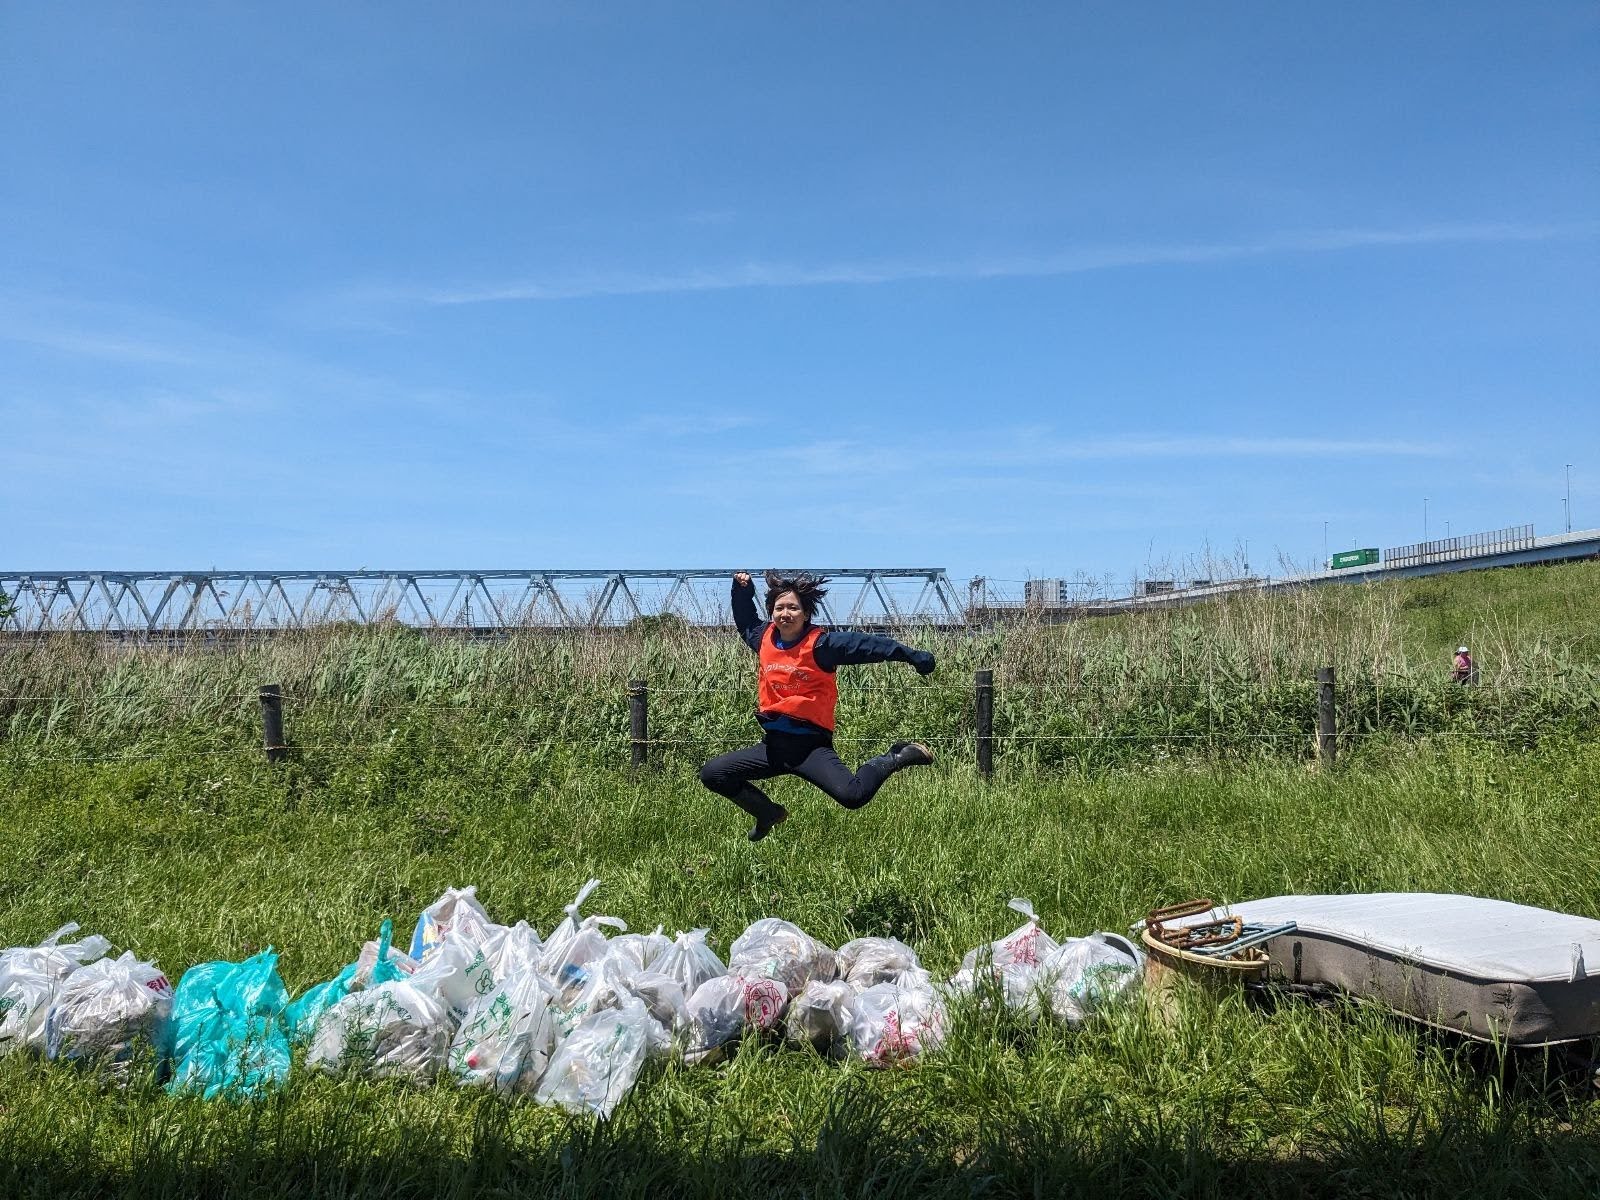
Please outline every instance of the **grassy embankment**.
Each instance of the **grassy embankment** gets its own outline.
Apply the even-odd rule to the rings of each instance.
[[[1450,579],[1405,588],[1333,590],[1183,613],[945,642],[933,688],[902,669],[857,672],[842,704],[847,732],[868,741],[933,729],[947,761],[895,780],[878,802],[852,815],[784,780],[774,785],[796,816],[759,848],[742,842],[739,815],[697,787],[692,760],[748,735],[749,663],[742,648],[699,635],[477,646],[387,632],[300,639],[207,654],[127,653],[68,643],[0,650],[7,695],[52,697],[0,708],[0,785],[9,800],[0,867],[0,945],[32,940],[70,918],[178,971],[274,943],[293,988],[332,974],[386,915],[403,925],[443,886],[476,881],[493,916],[550,926],[583,878],[601,876],[600,907],[638,926],[712,927],[722,948],[754,916],[783,915],[830,942],[886,931],[909,939],[936,972],[952,970],[964,949],[1012,927],[1006,896],[1029,895],[1056,934],[1120,928],[1153,904],[1203,893],[1227,900],[1287,891],[1432,890],[1482,893],[1600,917],[1596,647],[1580,602],[1596,568],[1461,576],[1476,599],[1464,606]],[[483,1188],[509,1193],[1057,1194],[1069,1187],[1217,1196],[1255,1185],[1290,1194],[1593,1195],[1600,1187],[1600,1117],[1477,1054],[1373,1014],[1287,1006],[1271,1012],[1194,1000],[1174,1027],[1133,1010],[1079,1035],[969,1013],[945,1051],[910,1072],[874,1073],[751,1044],[724,1068],[653,1067],[609,1126],[457,1092],[298,1078],[284,1094],[251,1107],[174,1100],[149,1087],[115,1094],[68,1070],[16,1059],[0,1062],[0,1194],[232,1194],[429,1195]],[[997,779],[982,784],[971,769],[969,684],[975,665],[999,669],[1002,734],[1060,738],[1004,743]],[[1349,741],[1338,772],[1309,767],[1310,671],[1325,660],[1340,666]],[[296,759],[275,769],[258,760],[252,690],[267,679],[284,683]],[[627,773],[623,679],[648,677],[660,768]],[[1439,683],[1448,650],[1464,636],[1479,650],[1487,685],[1469,692]]]

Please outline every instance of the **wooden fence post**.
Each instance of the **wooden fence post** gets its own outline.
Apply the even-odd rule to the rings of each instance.
[[[1331,665],[1317,670],[1318,698],[1317,710],[1318,730],[1318,751],[1320,761],[1325,768],[1335,766],[1336,755],[1335,678],[1335,671]]]
[[[991,776],[993,768],[993,709],[994,691],[992,670],[978,670],[975,674],[976,723],[977,731],[977,762],[979,774],[985,778]]]
[[[269,684],[260,686],[259,694],[263,731],[263,740],[266,756],[269,762],[278,762],[284,759],[287,753],[283,730],[281,684]]]
[[[629,704],[631,751],[631,764],[635,769],[648,764],[648,704],[647,683],[642,680],[630,680],[627,689]]]

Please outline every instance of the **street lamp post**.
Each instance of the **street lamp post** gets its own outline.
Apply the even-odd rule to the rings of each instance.
[[[1424,536],[1423,540],[1426,542],[1428,538],[1428,508],[1429,498],[1424,496],[1423,507],[1424,531]]]
[[[1570,510],[1570,478],[1571,464],[1565,464],[1565,475],[1566,485],[1564,499],[1564,518],[1565,532],[1570,533],[1572,528]]]

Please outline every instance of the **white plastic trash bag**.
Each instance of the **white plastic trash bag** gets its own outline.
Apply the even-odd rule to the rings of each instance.
[[[452,1036],[451,1020],[445,1007],[435,996],[417,989],[410,981],[393,981],[346,996],[320,1017],[306,1062],[309,1068],[331,1071],[348,1070],[374,1078],[402,1078],[421,1083],[431,1082],[445,1063]]]
[[[550,1062],[535,1095],[540,1102],[555,1104],[572,1113],[592,1113],[603,1119],[608,1118],[636,1080],[649,1055],[665,1053],[672,1043],[669,1035],[637,999],[626,998],[618,1007],[590,1014],[563,1043]]]
[[[943,1043],[946,1021],[945,1006],[935,990],[917,988],[903,989],[887,983],[867,988],[852,1000],[851,1049],[871,1066],[906,1065]]]
[[[631,955],[607,953],[566,974],[569,985],[558,992],[553,1002],[557,1043],[574,1031],[592,1013],[620,1006],[628,997],[641,1001],[652,1016],[671,1031],[687,1026],[687,1011],[682,989],[669,977],[658,973],[635,970]]]
[[[44,1052],[46,1018],[62,981],[84,964],[100,958],[110,950],[109,940],[96,935],[69,944],[60,940],[78,931],[78,923],[67,923],[37,946],[15,947],[0,951],[0,1055],[23,1048]]]
[[[592,1013],[616,1006],[624,995],[629,994],[626,988],[627,968],[603,953],[580,968],[569,964],[560,974],[565,983],[556,987],[552,1002],[556,1039],[558,1043],[571,1033]]]
[[[690,1025],[686,1061],[693,1063],[712,1059],[730,1044],[738,1041],[746,1029],[766,1031],[777,1027],[788,1001],[788,993],[783,984],[773,979],[728,974],[707,980],[687,1000]]]
[[[857,991],[892,980],[903,972],[921,967],[915,951],[899,940],[891,937],[865,937],[855,939],[840,947],[836,954],[839,977],[847,982]]]
[[[60,986],[46,1019],[46,1051],[50,1059],[95,1060],[110,1067],[114,1076],[126,1080],[134,1056],[145,1046],[160,1052],[168,1043],[174,991],[170,981],[154,963],[141,961],[130,951],[113,960],[102,958],[73,971]]]
[[[1012,898],[1008,903],[1008,907],[1026,916],[1026,923],[1003,938],[968,952],[961,964],[963,970],[973,969],[982,963],[989,964],[1002,971],[1015,967],[1037,968],[1058,943],[1045,932],[1030,901],[1020,898]]]
[[[690,1024],[686,995],[680,984],[669,976],[653,971],[644,971],[632,976],[628,983],[629,991],[644,1003],[651,1015],[667,1029],[675,1033],[688,1029]]]
[[[709,946],[706,940],[709,929],[699,928],[686,932],[679,932],[669,947],[657,961],[653,969],[676,980],[686,997],[693,994],[698,987],[707,980],[727,973],[727,967]]]
[[[111,943],[104,936],[92,935],[75,942],[64,942],[63,939],[79,931],[80,927],[77,922],[69,922],[59,928],[37,945],[14,947],[0,950],[0,968],[22,966],[59,980],[86,963],[102,957],[110,951]]]
[[[463,1083],[491,1086],[504,1093],[531,1094],[545,1070],[554,1046],[554,1015],[551,1004],[552,985],[533,970],[524,970],[501,981],[490,994],[480,998],[465,1016],[450,1046],[449,1068]]]
[[[572,938],[567,940],[562,953],[554,958],[548,953],[541,959],[542,971],[555,985],[563,1005],[569,1005],[578,993],[585,989],[598,970],[601,962],[609,957],[606,936],[597,925],[604,918],[588,917]]]
[[[948,991],[955,995],[975,995],[986,980],[993,983],[1006,1007],[1034,1017],[1040,1015],[1043,993],[1048,990],[1049,980],[1038,967],[1015,963],[1005,968],[991,965],[985,961],[974,967],[965,967],[949,979]]]
[[[1049,1007],[1057,1018],[1075,1027],[1112,1004],[1136,994],[1142,982],[1146,956],[1126,938],[1110,933],[1097,933],[1085,938],[1068,939],[1049,954],[1041,967],[1041,974],[1047,979]]]
[[[545,944],[541,955],[540,970],[555,983],[559,993],[569,995],[585,981],[577,975],[586,964],[604,955],[607,947],[606,936],[600,928],[605,925],[626,932],[626,923],[619,918],[608,916],[591,916],[580,919],[578,914],[582,904],[601,882],[591,877],[581,888],[573,902],[565,907],[565,916],[553,931]]]
[[[895,973],[883,981],[904,990],[934,991],[937,987],[930,972],[921,966],[913,966]],[[858,992],[866,989],[856,988]]]
[[[662,933],[665,926],[659,925],[650,933],[626,933],[609,939],[607,952],[617,956],[625,956],[635,969],[642,971],[656,969],[660,958],[674,943]]]
[[[59,984],[59,979],[24,962],[0,963],[0,1055],[20,1049],[42,1050],[44,1046],[45,1020]]]
[[[410,957],[420,963],[426,960],[452,929],[459,929],[470,941],[481,942],[487,939],[494,927],[483,907],[476,897],[476,886],[450,888],[424,910],[414,928],[410,946]]]
[[[430,951],[426,963],[416,969],[409,979],[410,984],[419,991],[433,996],[445,1006],[453,1025],[461,1020],[475,1003],[494,989],[496,979],[486,951],[457,929],[452,929]]]
[[[788,994],[798,994],[810,980],[830,981],[836,978],[837,970],[834,952],[792,923],[776,918],[762,918],[752,923],[730,947],[728,970],[731,974],[772,979],[782,983]]]
[[[849,1034],[853,1017],[851,1005],[856,993],[849,983],[840,980],[831,982],[812,981],[790,1002],[785,1019],[785,1033],[790,1042],[810,1044],[821,1053],[830,1054],[842,1048]]]
[[[527,971],[537,971],[544,947],[536,931],[525,921],[519,921],[497,935],[484,947],[490,967],[496,979],[509,978]]]

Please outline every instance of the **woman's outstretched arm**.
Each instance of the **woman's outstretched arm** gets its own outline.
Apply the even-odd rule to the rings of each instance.
[[[734,623],[741,637],[753,651],[759,651],[761,640],[766,624],[758,614],[755,587],[750,575],[745,572],[738,572],[733,577],[731,604]]]
[[[861,632],[830,630],[817,639],[814,652],[818,666],[831,671],[840,666],[887,662],[904,662],[910,664],[923,676],[932,673],[936,665],[935,657],[931,652],[908,647],[887,636]]]

